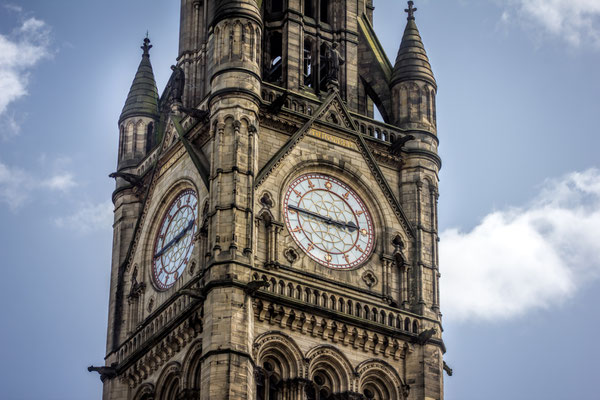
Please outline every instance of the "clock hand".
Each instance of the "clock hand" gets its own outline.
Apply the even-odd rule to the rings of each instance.
[[[194,219],[190,220],[187,226],[179,233],[157,253],[155,254],[154,258],[157,258],[161,256],[171,247],[184,237],[188,231],[193,228],[194,223]]]
[[[297,207],[298,206],[288,205],[288,208],[293,210],[322,220],[326,223],[331,225],[332,224],[348,230],[351,233],[357,230],[358,228],[354,222],[343,222],[335,220],[329,217],[326,217],[314,212]]]

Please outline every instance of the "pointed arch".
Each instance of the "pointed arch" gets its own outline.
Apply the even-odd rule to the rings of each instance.
[[[172,362],[166,366],[158,380],[156,386],[157,388],[155,400],[177,400],[177,396],[180,391],[181,375],[181,364],[178,362]]]
[[[351,380],[354,375],[354,369],[346,356],[335,347],[328,345],[324,345],[311,349],[307,354],[308,364],[308,373],[309,379],[314,380],[316,376],[320,376],[330,382],[331,386],[330,388],[332,393],[341,393],[352,390],[354,385]]]
[[[202,342],[200,338],[191,345],[183,361],[182,368],[182,388],[187,389],[199,390],[201,382],[202,346]]]
[[[154,400],[155,389],[153,384],[148,383],[144,383],[146,384],[142,384],[138,390],[133,398],[133,400]]]
[[[305,372],[304,357],[302,352],[299,347],[291,337],[279,331],[272,331],[263,334],[256,338],[254,345],[255,350],[254,357],[258,365],[261,366],[266,362],[270,361],[277,370],[283,380],[298,378],[304,376]]]
[[[379,400],[402,400],[401,393],[401,389],[404,383],[396,370],[386,362],[382,360],[371,359],[363,362],[356,368],[359,378],[358,386],[359,392],[365,395],[368,399]]]

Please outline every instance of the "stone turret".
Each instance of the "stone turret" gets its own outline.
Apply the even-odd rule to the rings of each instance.
[[[262,41],[262,21],[256,0],[219,0],[214,2],[214,12],[211,23],[212,31],[208,42],[210,81],[210,95],[209,99],[211,142],[206,147],[213,149],[210,176],[210,189],[207,217],[209,253],[204,280],[207,287],[215,287],[207,292],[204,304],[204,315],[211,316],[203,322],[202,345],[205,356],[202,372],[202,399],[255,399],[254,364],[246,355],[252,354],[253,326],[253,312],[246,294],[234,281],[250,282],[254,259],[252,237],[253,222],[254,178],[258,169],[258,135],[260,96],[260,45]],[[245,304],[243,307],[224,305],[224,299],[233,303]]]
[[[133,81],[119,120],[119,132],[120,130],[118,165],[118,171],[136,166],[146,155],[155,143],[155,126],[159,117],[158,108],[158,93],[150,58],[149,51],[152,46],[149,39],[145,37],[142,48],[143,54],[137,72]]]
[[[179,47],[178,64],[184,71],[187,83],[184,89],[183,98],[183,104],[185,107],[194,108],[202,101],[210,89],[210,83],[207,77],[207,58],[208,32],[209,19],[213,12],[213,2],[206,0],[181,0],[181,14]]]
[[[413,7],[413,2],[409,0],[408,19],[396,60],[390,84],[390,88],[392,92],[392,123],[402,128],[421,130],[436,134],[436,100],[437,86],[425,48],[415,21],[414,13],[417,9]]]

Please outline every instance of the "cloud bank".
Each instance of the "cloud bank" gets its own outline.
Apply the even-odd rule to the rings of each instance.
[[[109,229],[112,225],[113,221],[113,204],[109,201],[108,201],[97,204],[86,204],[81,207],[75,212],[69,216],[57,218],[54,220],[55,224],[59,227],[76,231],[84,234],[99,230]]]
[[[6,139],[18,134],[20,128],[16,117],[8,112],[9,105],[27,94],[27,89],[30,72],[40,61],[50,56],[49,48],[50,38],[50,29],[44,21],[31,17],[22,22],[20,26],[9,33],[5,32],[0,32],[0,138]],[[4,9],[13,12],[22,13],[17,9],[5,6]]]
[[[494,212],[488,215],[471,232],[462,232],[456,229],[445,230],[441,235],[440,251],[442,275],[442,306],[446,316],[454,320],[495,320],[516,317],[534,309],[541,309],[559,305],[574,295],[581,285],[600,276],[600,169],[592,169],[582,172],[571,173],[559,179],[547,181],[536,198],[531,203],[524,207]]]
[[[50,174],[45,176],[38,176],[21,168],[8,166],[0,161],[0,205],[5,204],[14,212],[31,200],[34,194],[42,192],[58,192],[65,193],[77,185],[74,178],[73,174],[65,171],[61,168]]]
[[[543,33],[561,37],[569,44],[576,46],[584,44],[589,44],[600,47],[600,0],[595,0],[511,0],[502,17],[503,21],[517,20],[530,26],[539,27]]]

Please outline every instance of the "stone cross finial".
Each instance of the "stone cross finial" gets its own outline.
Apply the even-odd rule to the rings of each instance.
[[[150,40],[147,35],[145,39],[144,38],[144,43],[141,47],[142,50],[144,51],[143,56],[149,56],[149,50],[154,46],[150,45]]]
[[[415,19],[414,14],[417,10],[418,9],[412,6],[414,6],[414,2],[412,1],[408,1],[408,4],[409,8],[404,11],[408,13],[408,20],[413,20]]]

